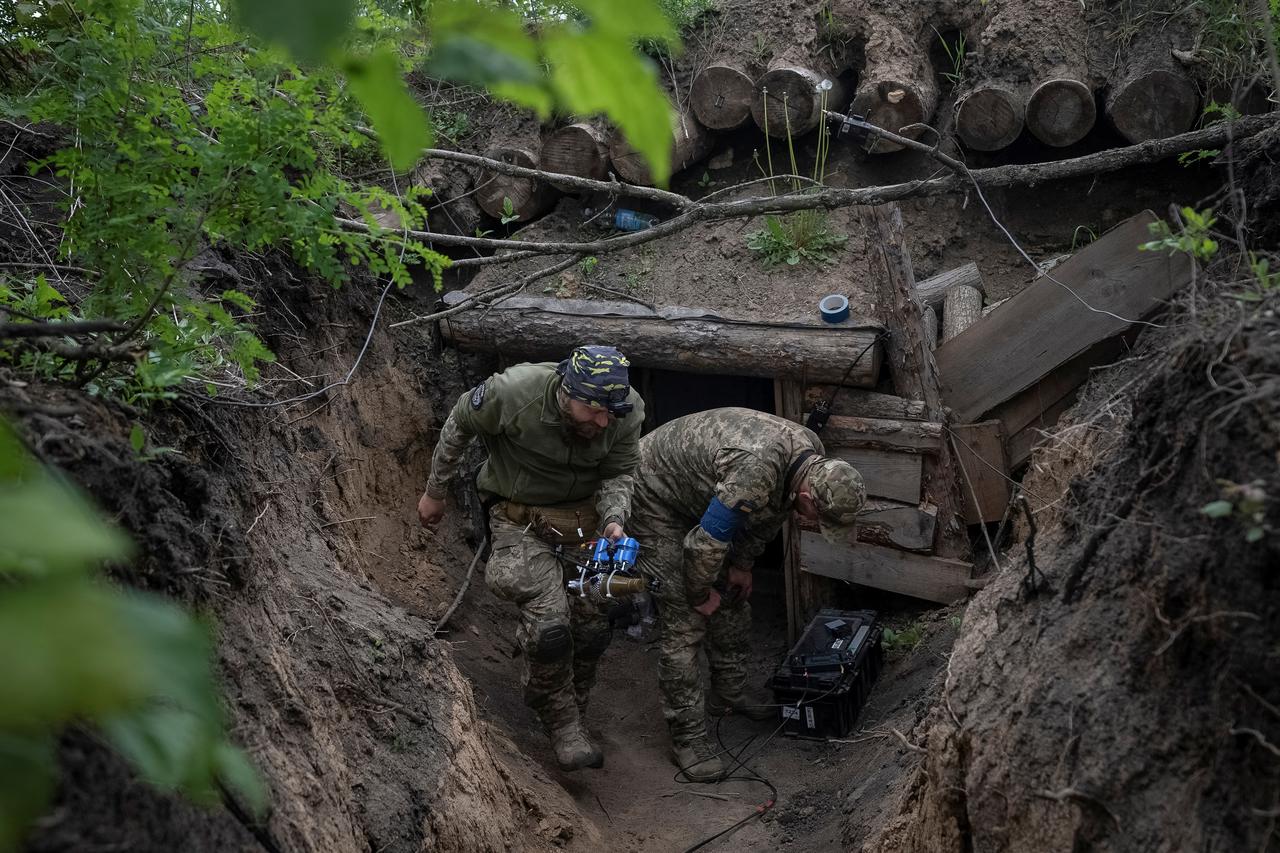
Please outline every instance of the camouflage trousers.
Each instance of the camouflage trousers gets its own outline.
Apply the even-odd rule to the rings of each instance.
[[[638,564],[640,571],[662,580],[658,593],[660,634],[658,674],[662,708],[673,742],[679,745],[706,734],[705,698],[701,675],[700,652],[705,649],[712,689],[721,697],[738,697],[744,692],[747,681],[747,663],[751,617],[750,604],[741,600],[721,606],[708,618],[694,610],[686,599],[683,578],[683,539],[692,526],[675,519],[646,518],[633,522],[628,532],[639,540],[641,546]]]
[[[522,683],[525,703],[534,710],[548,733],[578,721],[595,681],[598,661],[609,644],[612,635],[607,615],[590,603],[567,592],[565,582],[572,570],[554,554],[554,547],[510,520],[496,507],[490,513],[492,549],[485,571],[486,586],[498,597],[518,605],[521,617],[514,636],[522,653]]]

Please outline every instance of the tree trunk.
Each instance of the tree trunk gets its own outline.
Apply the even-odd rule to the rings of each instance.
[[[712,64],[694,78],[690,95],[690,105],[697,119],[706,127],[713,130],[730,130],[740,127],[749,120],[755,90],[752,78],[739,66],[727,64]]]
[[[671,171],[673,175],[708,156],[714,140],[712,134],[698,122],[691,111],[685,110],[677,114],[674,121],[671,155]],[[654,182],[647,162],[644,157],[631,146],[620,132],[615,132],[609,147],[609,154],[614,169],[622,180],[635,185],[652,186]]]
[[[956,132],[966,147],[979,151],[995,151],[1005,148],[1018,138],[1024,126],[1026,106],[1026,96],[1024,87],[1000,83],[980,83],[959,96],[956,107]]]
[[[669,307],[659,312],[631,303],[596,300],[554,299],[516,296],[482,309],[461,311],[442,321],[443,338],[466,350],[499,351],[522,358],[561,359],[577,343],[595,340],[612,341],[638,365],[689,372],[800,379],[839,384],[848,369],[847,385],[872,388],[878,379],[881,353],[878,345],[870,346],[880,329],[874,326],[840,328],[825,324],[800,329],[740,321],[727,322],[704,309]],[[456,304],[468,295],[457,290],[444,296],[446,305]],[[850,359],[861,353],[859,360],[850,369]]]
[[[540,157],[542,170],[550,172],[571,175],[596,180],[603,180],[607,177],[608,157],[608,135],[593,123],[579,122],[559,128],[546,137],[543,143]]]
[[[846,89],[833,70],[819,70],[794,64],[777,63],[755,83],[751,111],[755,123],[773,138],[797,137],[813,130],[823,120],[822,109],[837,111],[846,103]],[[830,82],[831,88],[824,91],[820,86],[825,81]]]
[[[550,209],[559,193],[553,188],[535,179],[515,177],[484,171],[480,176],[475,197],[481,209],[496,219],[513,214],[516,222],[527,222]],[[485,157],[526,168],[540,169],[537,156],[528,148],[502,147],[487,151]],[[509,200],[512,213],[507,214]]]
[[[983,298],[982,292],[976,288],[965,285],[952,287],[947,292],[943,309],[941,339],[943,343],[955,337],[981,318],[982,314]]]
[[[1109,83],[1109,91],[1105,103],[1105,111],[1112,124],[1129,142],[1134,143],[1177,135],[1190,129],[1199,114],[1199,96],[1195,85],[1172,55],[1170,35],[1164,31],[1142,32],[1134,39],[1119,71]]]
[[[1075,77],[1055,77],[1043,81],[1034,89],[1028,102],[1026,120],[1029,130],[1044,143],[1056,147],[1065,147],[1081,140],[1092,128],[1096,120],[1096,108],[1093,93],[1088,85]]]
[[[867,22],[869,37],[865,47],[866,62],[850,110],[875,125],[912,140],[924,133],[923,129],[910,129],[911,125],[928,123],[937,105],[938,92],[927,50],[909,34],[887,19],[873,15]],[[885,153],[900,150],[902,145],[877,138],[867,149],[869,153]]]

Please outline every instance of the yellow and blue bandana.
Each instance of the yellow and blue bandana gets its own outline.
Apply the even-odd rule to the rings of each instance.
[[[563,378],[563,386],[567,394],[572,398],[596,408],[607,408],[610,414],[621,417],[632,411],[633,405],[627,401],[630,392],[628,366],[630,361],[614,347],[592,345],[579,347],[574,350],[568,359],[559,364],[557,371]]]

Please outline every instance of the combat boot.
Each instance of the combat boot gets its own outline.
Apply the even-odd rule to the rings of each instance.
[[[709,694],[707,701],[707,710],[710,715],[718,717],[730,715],[741,716],[754,721],[765,721],[774,719],[778,717],[778,704],[757,699],[740,693],[736,696],[728,698],[721,697],[716,691],[712,690]]]
[[[583,731],[579,723],[576,721],[551,731],[550,736],[558,765],[562,771],[573,771],[583,767],[600,769],[604,764],[604,754],[592,743]]]
[[[698,736],[688,741],[673,744],[673,761],[681,770],[685,778],[694,782],[714,782],[720,780],[725,771],[724,765],[705,737]]]

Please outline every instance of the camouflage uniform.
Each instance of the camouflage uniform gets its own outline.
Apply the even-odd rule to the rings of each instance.
[[[515,603],[521,610],[516,639],[523,653],[524,698],[550,732],[576,723],[595,678],[596,664],[611,639],[607,616],[565,590],[566,566],[554,553],[557,542],[571,549],[584,539],[613,521],[623,525],[629,514],[643,413],[643,400],[633,391],[627,396],[635,411],[614,421],[593,440],[570,437],[564,424],[557,396],[562,381],[554,363],[518,365],[494,376],[460,397],[442,429],[433,457],[427,495],[442,500],[472,438],[479,437],[489,453],[477,476],[477,488],[490,508],[492,551],[486,567],[486,584],[499,597]]]
[[[663,712],[676,745],[705,735],[704,700],[697,655],[705,637],[713,691],[721,697],[741,697],[746,684],[750,605],[745,601],[725,602],[708,618],[692,609],[706,600],[712,585],[725,579],[729,564],[749,570],[770,541],[778,534],[794,507],[796,485],[823,446],[812,430],[774,415],[739,408],[722,408],[689,415],[661,426],[641,441],[641,459],[629,532],[641,542],[639,567],[662,580],[659,596],[661,629],[659,673]],[[719,541],[704,528],[703,517],[714,497],[744,520],[729,542]]]

